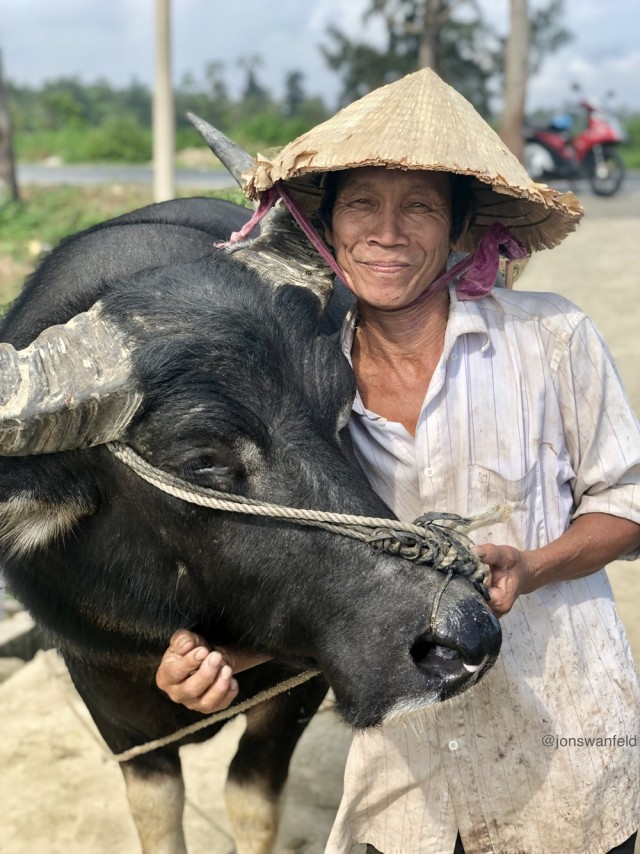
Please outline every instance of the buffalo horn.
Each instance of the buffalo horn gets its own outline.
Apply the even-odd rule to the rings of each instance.
[[[253,164],[251,156],[235,143],[214,127],[193,113],[188,112],[187,117],[205,141],[211,150],[222,163],[237,183],[242,187],[242,173],[250,169]]]
[[[310,289],[318,298],[324,308],[332,294],[334,275],[313,246],[288,213],[282,210],[272,210],[262,219],[259,237],[250,243],[242,243],[231,250],[233,257],[256,270],[260,276],[275,285],[290,284]],[[189,119],[238,184],[242,187],[242,174],[253,166],[252,158],[239,146],[214,127],[192,113],[186,113]]]
[[[142,395],[132,376],[131,352],[119,330],[106,318],[102,316],[100,303],[96,303],[91,310],[76,316],[66,324],[47,328],[25,349],[18,351],[8,343],[0,344],[0,455],[15,456],[49,453],[99,444],[119,438],[141,403]]]

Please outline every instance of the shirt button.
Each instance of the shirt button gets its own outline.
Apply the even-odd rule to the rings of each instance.
[[[456,352],[452,352],[450,358],[455,361],[456,359],[457,361],[459,357],[457,353]]]
[[[453,740],[449,741],[448,746],[449,750],[453,752],[457,750],[459,746],[458,742],[456,740]]]
[[[387,423],[387,418],[383,417],[379,417],[378,419],[378,423],[382,426],[385,426]]]
[[[430,478],[434,476],[435,472],[433,468],[432,467],[428,467],[425,472],[426,476],[430,477]]]

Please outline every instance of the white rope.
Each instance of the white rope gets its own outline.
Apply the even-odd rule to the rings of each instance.
[[[134,758],[175,742],[215,724],[245,712],[254,706],[292,689],[320,674],[319,670],[307,670],[257,694],[253,697],[219,712],[210,715],[169,735],[133,747],[118,754],[111,754],[111,758],[120,763],[128,761]]]
[[[286,519],[299,522],[318,523],[377,529],[382,528],[424,536],[424,527],[391,519],[344,514],[290,507],[263,502],[195,485],[154,467],[129,447],[120,443],[113,442],[106,445],[113,454],[142,478],[165,493],[184,501],[208,508],[256,516]],[[451,523],[446,514],[437,520],[437,525],[465,535],[479,526],[505,521],[510,516],[510,508],[501,504],[473,514],[463,521],[467,524]]]
[[[464,536],[477,527],[507,520],[511,509],[505,505],[489,508],[464,519],[444,513],[441,517],[434,516],[420,525],[403,523],[397,520],[287,507],[254,500],[195,485],[154,467],[127,446],[114,442],[107,445],[112,454],[147,482],[164,492],[186,502],[213,509],[250,515],[292,520],[298,524],[318,526],[330,531],[370,542],[372,533],[385,529],[394,534],[409,534],[424,539],[429,538],[431,525]],[[223,711],[215,713],[170,735],[146,743],[112,756],[117,762],[124,762],[177,741],[185,737],[243,712],[318,675],[320,671],[308,670]],[[441,556],[439,568],[447,568],[458,555],[452,543],[447,553]],[[482,583],[485,571],[480,561],[472,554],[477,570],[466,577]],[[436,601],[437,605],[454,571],[449,569]],[[432,621],[435,614],[436,606],[432,612]]]

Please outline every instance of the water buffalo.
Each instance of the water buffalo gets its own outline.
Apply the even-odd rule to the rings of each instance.
[[[347,427],[355,385],[349,366],[332,339],[318,332],[332,279],[298,229],[283,212],[275,212],[257,239],[229,253],[212,247],[247,220],[247,211],[225,202],[194,198],[147,207],[70,238],[48,257],[31,279],[2,324],[0,409],[0,544],[9,586],[52,637],[107,744],[115,753],[173,731],[202,717],[172,703],[155,687],[154,674],[168,639],[178,627],[190,627],[215,643],[256,649],[274,657],[274,661],[239,675],[241,700],[311,664],[321,669],[321,676],[248,712],[248,727],[230,769],[227,796],[239,854],[270,852],[277,831],[278,800],[295,743],[330,683],[343,719],[355,727],[371,726],[462,691],[494,662],[500,643],[499,625],[470,583],[455,576],[446,587],[433,621],[429,620],[444,575],[335,534],[274,519],[258,519],[196,507],[158,491],[115,458],[105,444],[118,438],[154,465],[195,484],[284,505],[388,517],[390,512],[373,492],[353,457]],[[122,764],[128,797],[145,852],[184,851],[181,823],[183,793],[178,746],[174,744]],[[188,740],[209,738],[216,726]]]

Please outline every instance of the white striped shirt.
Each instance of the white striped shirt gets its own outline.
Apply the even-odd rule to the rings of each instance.
[[[356,733],[348,759],[342,801],[326,854],[345,854],[357,842],[368,842],[386,854],[451,854],[459,829],[467,854],[518,852],[526,854],[601,854],[628,838],[640,825],[640,684],[604,569],[583,579],[553,583],[519,599],[502,621],[503,645],[498,662],[484,680],[470,692],[397,726]],[[354,403],[351,430],[357,454],[374,488],[403,521],[433,509],[467,514],[505,500],[514,508],[509,522],[475,531],[472,539],[534,550],[558,538],[577,515],[598,511],[640,522],[640,431],[610,356],[597,330],[578,308],[560,296],[499,289],[478,302],[458,302],[453,291],[443,353],[427,392],[414,438],[404,428],[365,409],[358,395]],[[343,327],[343,350],[349,356],[355,320],[353,312]],[[587,744],[579,739],[605,739]]]

